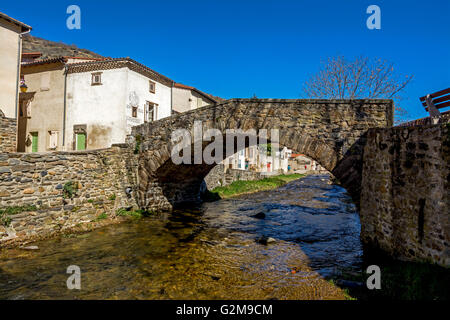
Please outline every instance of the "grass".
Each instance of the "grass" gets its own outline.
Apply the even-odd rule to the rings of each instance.
[[[142,210],[128,210],[123,208],[116,210],[116,215],[119,216],[129,217],[131,218],[138,219],[142,218],[151,214],[152,213]]]
[[[24,206],[15,206],[3,208],[0,208],[0,225],[7,227],[9,226],[12,220],[10,216],[18,214],[24,212],[36,211],[37,207],[33,205],[28,205]]]
[[[100,221],[105,219],[109,216],[105,213],[103,213],[99,215],[95,220],[96,221]]]
[[[231,184],[227,186],[221,187],[217,187],[210,191],[206,199],[211,201],[225,198],[229,198],[235,196],[243,194],[256,192],[274,189],[279,187],[291,181],[296,180],[304,176],[305,175],[299,174],[292,174],[288,175],[280,175],[272,177],[265,178],[260,180],[250,181],[236,181]]]
[[[27,212],[34,211],[38,210],[36,206],[32,205],[28,205],[24,206],[15,206],[3,208],[0,208],[0,214],[4,214],[13,215],[18,214],[23,212]]]

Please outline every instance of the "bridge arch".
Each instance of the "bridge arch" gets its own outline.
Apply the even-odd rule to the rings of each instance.
[[[280,146],[284,146],[301,153],[315,160],[332,173],[350,193],[355,201],[359,201],[359,193],[361,185],[362,158],[367,128],[392,126],[393,106],[391,100],[317,100],[233,99],[221,104],[195,110],[155,122],[134,127],[132,132],[138,151],[138,181],[137,192],[139,205],[143,208],[154,211],[171,210],[174,206],[186,202],[198,202],[200,198],[200,186],[204,178],[216,164],[184,164],[176,165],[171,158],[171,151],[174,146],[171,140],[172,132],[177,129],[187,130],[191,135],[191,144],[194,145],[194,121],[202,121],[203,133],[208,129],[219,129],[223,134],[228,129],[256,130],[267,129],[269,134],[271,129],[278,129]],[[205,142],[203,148],[209,143]]]

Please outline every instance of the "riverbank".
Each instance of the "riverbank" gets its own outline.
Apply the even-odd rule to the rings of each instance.
[[[204,200],[207,201],[213,201],[221,199],[225,199],[238,196],[240,195],[247,194],[275,189],[284,185],[290,182],[301,178],[307,175],[305,174],[290,174],[288,175],[280,175],[272,177],[268,177],[260,180],[246,181],[236,181],[229,185],[221,187],[217,187],[207,193]]]

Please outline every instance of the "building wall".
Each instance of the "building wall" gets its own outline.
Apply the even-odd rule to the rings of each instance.
[[[157,104],[157,109],[156,120],[158,120],[171,116],[171,101],[172,97],[171,87],[169,87],[160,83],[150,79],[139,73],[127,69],[128,71],[128,76],[127,89],[128,95],[126,105],[126,120],[127,122],[126,133],[130,135],[132,127],[144,123],[144,108],[147,101],[153,103]],[[156,83],[155,93],[151,93],[149,89],[149,82],[150,80]],[[133,119],[132,115],[132,106],[138,106],[138,117]]]
[[[185,89],[181,88],[173,87],[173,110],[180,113],[185,112],[191,110],[191,106],[189,100],[191,96],[190,91],[190,90]]]
[[[49,151],[49,131],[58,131],[58,146],[57,150],[63,150],[62,142],[64,111],[64,83],[65,79],[63,66],[60,62],[59,64],[50,64],[27,67],[22,69],[22,74],[28,87],[27,93],[34,93],[34,96],[29,106],[31,113],[31,118],[28,118],[26,124],[26,134],[25,139],[30,136],[30,133],[38,132],[38,152],[42,152]],[[32,152],[32,145],[25,146],[25,152]]]
[[[363,242],[380,249],[400,259],[409,260],[429,261],[446,266],[450,266],[450,253],[448,246],[450,239],[450,221],[449,217],[450,207],[450,124],[422,126],[389,128],[385,129],[370,129],[364,153],[360,216],[362,225],[361,236]]]
[[[7,118],[2,115],[2,111],[0,109],[0,153],[15,152],[16,150],[16,146],[17,120],[13,118]],[[0,163],[4,163],[1,160]],[[2,165],[0,164],[0,170]]]
[[[20,27],[10,23],[0,18],[0,97],[0,108],[4,113],[6,117],[15,118],[16,116],[16,100],[18,92],[18,60],[21,54],[20,50],[19,39]]]
[[[206,106],[212,104],[212,101],[206,98],[202,95],[195,91],[190,89],[173,87],[173,107],[174,111],[179,112],[184,112],[192,110]]]
[[[121,68],[119,69],[103,70],[101,78],[102,85],[92,85],[92,76],[91,72],[79,73],[72,73],[67,76],[67,99],[66,132],[66,150],[75,150],[75,144],[74,125],[85,125],[87,133],[86,142],[87,149],[95,149],[109,147],[113,144],[125,142],[126,134],[126,106],[128,99],[128,68]]]

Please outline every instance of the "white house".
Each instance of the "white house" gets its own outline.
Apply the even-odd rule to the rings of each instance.
[[[129,58],[105,59],[84,59],[73,57],[62,57],[22,64],[22,77],[28,88],[28,92],[21,97],[27,110],[21,113],[21,121],[19,121],[19,141],[20,151],[39,152],[54,150],[77,150],[106,148],[116,143],[124,143],[133,126],[171,116],[173,81],[151,69]]]
[[[143,123],[161,119],[171,115],[173,81],[168,78],[129,58],[69,64],[67,68],[67,119],[66,128],[67,146],[73,145],[77,149],[83,149],[83,140],[87,141],[85,147],[92,149],[110,146],[111,144],[124,142],[132,127]]]

